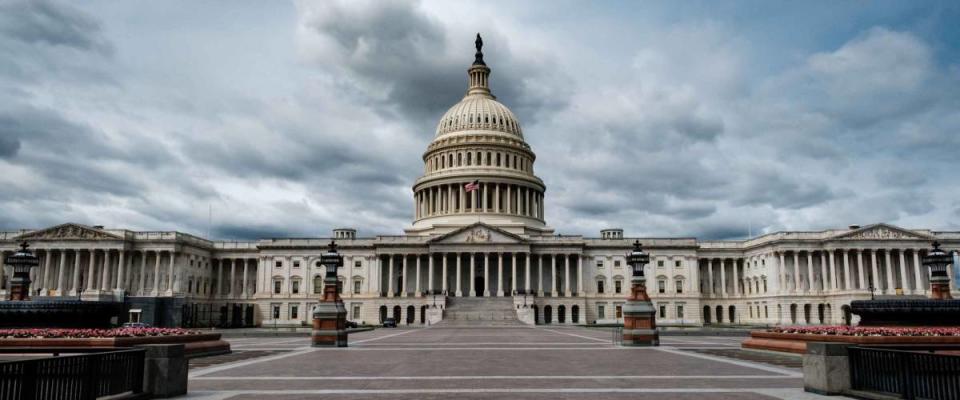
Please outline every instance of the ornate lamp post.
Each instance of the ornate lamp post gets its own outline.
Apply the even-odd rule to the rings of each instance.
[[[313,312],[313,328],[311,336],[312,347],[347,347],[346,309],[338,293],[337,269],[343,266],[343,257],[338,253],[336,244],[331,240],[327,252],[321,255],[320,262],[325,268],[324,287],[323,297]]]
[[[635,241],[633,249],[627,256],[627,263],[632,267],[631,288],[631,293],[622,309],[624,317],[623,339],[622,344],[626,346],[659,346],[659,334],[656,328],[655,318],[656,312],[646,292],[643,267],[649,262],[649,255],[643,252],[639,241]]]
[[[922,264],[930,269],[930,277],[931,299],[945,300],[952,299],[950,292],[950,284],[947,269],[952,265],[952,257],[947,253],[940,249],[940,243],[935,240],[932,244],[933,248],[922,260]]]
[[[30,276],[30,269],[39,266],[39,259],[28,249],[29,245],[26,241],[21,243],[21,249],[5,259],[3,263],[13,268],[13,276],[11,280],[11,288],[9,300],[14,301],[23,301],[28,300],[30,293],[29,287],[31,283]]]

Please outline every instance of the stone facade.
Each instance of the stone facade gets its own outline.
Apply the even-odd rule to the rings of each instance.
[[[357,237],[354,229],[338,228],[332,233],[346,262],[339,278],[348,320],[377,324],[384,316],[397,317],[400,324],[425,322],[430,306],[445,307],[447,296],[514,296],[514,304],[533,303],[538,323],[609,323],[622,321],[622,308],[629,291],[629,268],[625,260],[635,238],[625,237],[620,229],[604,229],[598,238],[556,234],[546,225],[544,207],[546,185],[534,173],[535,154],[525,141],[518,119],[490,93],[488,83],[490,72],[478,47],[477,61],[468,70],[470,84],[466,96],[440,119],[435,138],[423,156],[425,174],[413,183],[414,223],[400,236]],[[657,325],[842,323],[845,308],[852,300],[869,298],[871,285],[877,295],[926,295],[929,291],[928,274],[918,262],[935,238],[950,250],[960,248],[960,233],[905,229],[885,224],[810,232],[778,232],[742,240],[698,240],[694,238],[639,238],[652,260],[646,271],[648,292],[657,312]],[[138,298],[137,304],[172,304],[196,317],[241,319],[247,324],[306,325],[323,292],[323,269],[318,260],[331,238],[213,241],[178,232],[141,232],[68,223],[45,229],[0,232],[0,248],[6,257],[22,239],[29,241],[41,259],[41,267],[34,271],[34,296],[71,297],[101,300]],[[5,299],[11,272],[6,267],[0,276]],[[177,310],[165,310],[163,319],[177,322]],[[157,298],[177,299],[170,302],[148,302]]]

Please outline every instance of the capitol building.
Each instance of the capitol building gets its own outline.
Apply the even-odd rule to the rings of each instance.
[[[439,119],[435,136],[423,152],[424,173],[412,183],[413,220],[400,236],[364,237],[351,228],[334,229],[330,238],[266,238],[250,241],[215,241],[179,232],[132,231],[121,228],[68,223],[46,228],[0,232],[0,249],[6,257],[23,241],[28,241],[41,263],[33,272],[33,298],[66,298],[123,303],[124,319],[164,326],[298,326],[310,323],[310,311],[322,295],[323,271],[318,259],[333,238],[346,262],[339,271],[340,290],[350,321],[375,324],[393,317],[401,324],[438,324],[453,319],[483,323],[558,324],[622,323],[621,308],[628,294],[630,271],[625,258],[634,240],[639,240],[652,259],[644,271],[659,326],[735,324],[850,324],[849,302],[874,296],[922,296],[929,293],[928,273],[919,261],[935,239],[951,250],[960,248],[960,232],[908,229],[881,223],[816,231],[774,232],[742,240],[702,240],[692,237],[662,238],[632,237],[616,227],[600,231],[593,237],[555,233],[544,217],[548,183],[536,176],[536,157],[516,116],[490,92],[491,69],[485,64],[479,40],[475,60],[469,68],[466,95]],[[0,267],[0,295],[6,300],[12,271]]]

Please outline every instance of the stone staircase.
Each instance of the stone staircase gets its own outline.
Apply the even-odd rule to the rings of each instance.
[[[458,327],[463,326],[525,326],[518,318],[513,303],[513,297],[449,297],[447,307],[444,311],[444,319],[434,326]]]

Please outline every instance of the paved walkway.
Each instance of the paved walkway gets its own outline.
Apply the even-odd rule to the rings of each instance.
[[[811,399],[826,398],[803,393],[799,370],[790,363],[755,362],[765,358],[737,351],[741,337],[664,337],[659,348],[622,348],[612,344],[609,331],[571,327],[465,328],[435,328],[383,329],[351,335],[349,349],[310,348],[308,338],[244,338],[230,339],[234,349],[240,352],[257,352],[255,357],[191,364],[189,398],[218,399],[257,399],[265,397],[283,399],[493,399]]]

